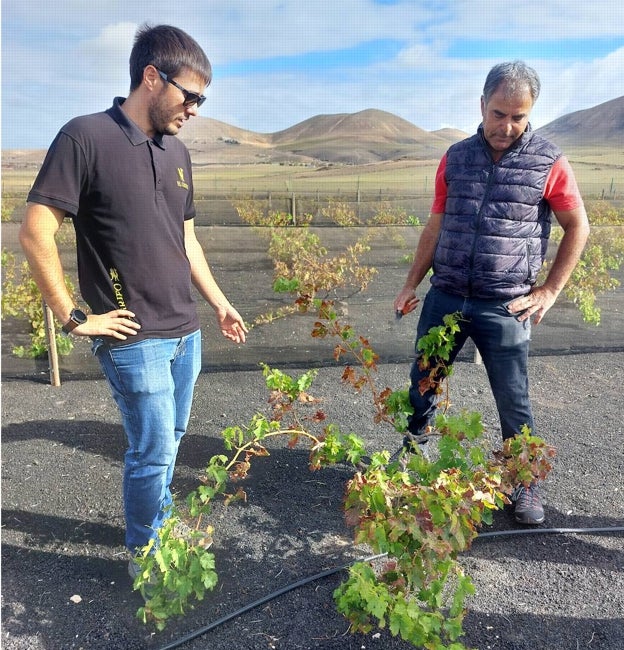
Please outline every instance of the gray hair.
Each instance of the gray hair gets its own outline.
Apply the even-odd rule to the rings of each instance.
[[[509,94],[514,94],[528,88],[534,104],[539,96],[541,86],[538,74],[534,69],[528,66],[523,61],[517,60],[512,62],[506,62],[495,65],[488,74],[483,89],[483,99],[487,104],[492,95],[501,85],[505,85],[506,89]]]

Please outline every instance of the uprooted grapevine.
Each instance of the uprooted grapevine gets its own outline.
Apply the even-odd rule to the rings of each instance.
[[[173,533],[182,515],[176,506],[154,542],[144,548],[137,560],[142,569],[134,583],[148,599],[137,615],[163,629],[169,617],[182,614],[217,583],[213,553],[208,550],[214,533],[207,521],[215,498],[223,498],[228,503],[247,500],[240,482],[247,476],[254,458],[270,455],[265,442],[276,436],[286,436],[291,447],[305,442],[310,448],[310,469],[317,470],[338,463],[350,463],[355,471],[346,488],[345,516],[357,543],[364,543],[387,557],[379,568],[364,562],[354,564],[346,581],[334,592],[337,608],[350,621],[352,631],[368,632],[375,627],[386,628],[418,647],[460,649],[466,598],[475,590],[469,576],[464,574],[458,555],[470,547],[481,526],[492,522],[492,512],[503,506],[518,481],[527,484],[548,474],[553,450],[526,430],[506,443],[501,451],[491,455],[483,439],[483,426],[479,413],[450,414],[442,408],[430,436],[437,440],[437,458],[432,461],[419,452],[394,455],[385,450],[368,453],[362,440],[354,433],[343,433],[337,425],[330,422],[310,390],[317,371],[311,370],[297,378],[263,364],[263,373],[269,393],[269,414],[257,413],[246,426],[234,425],[223,430],[225,453],[211,457],[201,477],[201,485],[187,497],[186,516],[195,522],[192,534],[180,537]],[[341,380],[357,391],[370,390],[374,420],[404,433],[411,408],[406,390],[378,389],[375,380],[378,359],[368,340],[359,336],[350,325],[340,323],[332,302],[300,298],[299,310],[316,309],[317,318],[312,335],[319,338],[335,337],[335,359],[350,358],[357,366],[346,365]],[[456,330],[458,315],[448,315],[442,330],[434,329],[418,343],[431,368],[431,381],[438,383],[438,394],[449,375],[447,348]]]

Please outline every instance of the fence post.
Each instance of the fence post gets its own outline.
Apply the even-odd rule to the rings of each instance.
[[[58,363],[58,352],[56,342],[54,319],[53,314],[51,310],[44,301],[43,306],[44,325],[46,333],[46,337],[48,348],[48,354],[51,385],[57,387],[61,385],[59,368]]]
[[[294,190],[291,194],[291,213],[292,217],[293,225],[296,225],[297,220],[296,219],[296,199]]]

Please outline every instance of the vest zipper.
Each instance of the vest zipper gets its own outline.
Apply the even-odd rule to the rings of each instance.
[[[468,290],[468,297],[472,297],[474,261],[476,252],[476,244],[480,229],[481,220],[483,209],[488,200],[490,191],[493,183],[494,174],[494,170],[496,163],[492,160],[489,170],[488,178],[483,196],[476,217],[475,230],[473,234],[473,238],[469,261]]]

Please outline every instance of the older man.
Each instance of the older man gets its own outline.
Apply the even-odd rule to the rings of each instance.
[[[497,407],[504,440],[518,434],[525,424],[535,433],[527,373],[531,323],[538,324],[556,301],[580,257],[590,231],[586,213],[571,167],[559,148],[532,132],[528,118],[541,89],[538,73],[520,61],[495,65],[487,75],[481,100],[482,122],[475,135],[450,147],[440,163],[436,177],[435,195],[429,220],[423,229],[407,279],[395,300],[394,308],[405,313],[416,307],[415,290],[432,268],[431,287],[425,297],[417,330],[417,339],[442,322],[444,315],[459,312],[463,316],[450,359],[451,364],[467,339],[471,338],[482,356]],[[405,444],[426,443],[426,435],[435,415],[437,398],[432,390],[421,395],[417,386],[424,375],[416,360],[412,366],[410,396],[414,410]],[[538,484],[519,486],[513,494],[516,521],[525,524],[540,524],[545,518]],[[553,212],[564,233],[545,281],[540,286],[535,282],[545,257]]]

